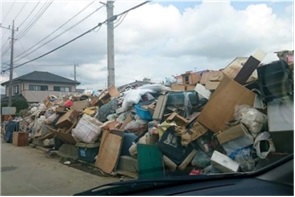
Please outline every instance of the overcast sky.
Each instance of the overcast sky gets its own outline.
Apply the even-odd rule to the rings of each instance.
[[[160,82],[173,76],[181,74],[187,71],[198,71],[207,69],[216,70],[223,68],[238,56],[249,56],[260,48],[268,54],[262,62],[267,63],[278,59],[274,53],[276,50],[294,50],[293,24],[294,6],[292,0],[286,1],[271,1],[153,1],[129,12],[125,17],[119,18],[115,23],[114,37],[115,43],[115,84],[118,86],[138,80],[142,80],[145,76],[155,82]],[[30,23],[42,8],[49,5],[48,1],[13,1],[2,0],[1,7],[1,15],[2,26],[7,27],[15,20],[15,27],[19,27],[15,33],[16,41],[14,47],[15,66],[37,57],[57,47],[90,29],[106,19],[106,8],[98,0],[94,2],[82,12],[63,26],[61,26],[93,1],[76,1],[53,1],[41,17],[30,27]],[[107,84],[107,29],[105,24],[101,27],[66,46],[38,60],[15,69],[13,73],[14,78],[34,71],[47,71],[70,79],[74,79],[74,63],[80,64],[77,68],[77,81],[81,82],[78,88],[95,90],[105,88]],[[9,43],[8,39],[11,35],[11,31],[1,28],[2,70],[8,68],[10,58]],[[144,1],[131,1],[117,0],[114,4],[114,14],[118,14]],[[70,30],[59,36],[57,36],[99,8],[99,10]],[[1,75],[1,82],[9,80],[9,70]],[[55,37],[58,37],[33,52],[32,51]],[[50,36],[30,50],[29,49],[50,34]]]

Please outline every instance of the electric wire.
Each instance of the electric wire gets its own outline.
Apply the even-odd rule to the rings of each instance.
[[[3,18],[2,23],[2,25],[9,14],[11,10],[15,3],[15,1],[14,1],[8,11],[5,17]]]
[[[120,18],[116,24],[115,23],[114,29],[118,27],[124,20],[126,17],[128,13],[127,12],[124,16],[123,14],[121,18],[120,16]]]
[[[18,65],[13,67],[13,68],[17,68],[21,66],[25,65],[29,63],[37,60],[52,53],[65,46],[71,43],[80,38],[93,31],[97,28],[101,26],[107,22],[107,21],[116,19],[117,17],[127,13],[130,11],[135,9],[145,4],[150,2],[151,1],[146,1],[144,2],[139,4],[117,15],[115,15],[112,17],[108,18],[104,21],[100,23],[97,24],[97,25],[83,33],[76,37],[61,45],[39,56],[31,60]],[[1,71],[4,72],[8,70],[6,69]]]
[[[25,27],[23,31],[18,34],[16,38],[19,39],[20,39],[32,28],[45,12],[49,7],[52,3],[53,2],[48,2],[44,4],[40,9],[36,15],[31,20],[28,24],[27,27]]]
[[[102,6],[100,7],[99,8],[95,10],[80,21],[75,24],[62,32],[54,37],[48,41],[46,42],[42,45],[38,47],[29,53],[28,54],[28,55],[31,54],[42,47],[54,40],[62,35],[72,29],[78,25],[82,22],[84,21],[92,15],[103,7],[105,6]],[[21,61],[20,60],[24,57],[21,57],[17,59],[16,58],[15,62]]]
[[[73,19],[80,14],[91,5],[96,1],[93,1],[85,7],[72,17],[68,20],[55,30],[48,35],[32,46],[27,49],[27,50],[22,53],[18,54],[15,58],[17,58],[26,52],[30,51],[32,49],[46,39],[56,32],[63,27]]]
[[[27,1],[26,1],[18,13],[15,17],[14,20],[16,20],[16,19],[23,10],[26,5],[27,5]]]
[[[45,3],[44,5],[35,16],[30,22],[27,26],[28,27],[25,27],[23,31],[19,33],[16,37],[17,39],[21,39],[36,23],[42,16],[50,6],[53,2],[53,1],[49,2],[47,4]]]
[[[18,27],[20,28],[24,23],[32,14],[36,8],[40,3],[40,1],[39,1],[30,12],[30,14],[22,21]]]

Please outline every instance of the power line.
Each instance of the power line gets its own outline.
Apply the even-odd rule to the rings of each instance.
[[[27,1],[26,1],[23,6],[20,10],[19,12],[14,19],[15,21],[16,19],[23,10],[27,3]]]
[[[22,21],[18,27],[20,28],[24,23],[32,14],[38,5],[39,5],[40,1],[39,1],[30,12],[28,16]]]
[[[2,25],[4,21],[9,14],[11,10],[15,3],[15,0],[9,9],[6,15],[2,21]]]
[[[17,37],[17,39],[21,39],[32,27],[41,17],[43,15],[53,2],[52,0],[51,2],[50,2],[46,4],[44,4],[44,5],[35,16],[36,17],[32,19],[29,25],[27,25],[27,27],[20,33],[19,34]],[[43,7],[43,11],[42,9]]]
[[[80,21],[75,24],[59,34],[54,37],[45,43],[40,46],[29,53],[28,54],[28,55],[31,54],[40,48],[44,46],[54,40],[62,35],[75,27],[82,22],[88,18],[103,7],[102,5],[101,7],[97,9],[84,18]],[[21,57],[16,60],[14,61],[16,62],[22,59],[24,57]]]
[[[118,27],[124,20],[128,13],[126,13],[126,14],[121,16],[118,20],[118,21],[115,25],[114,29]]]
[[[83,36],[89,33],[106,22],[108,20],[104,21],[103,23],[100,23],[96,26],[90,29],[82,34],[67,42],[52,50],[38,57],[26,62],[14,67],[15,68],[17,68],[24,65],[36,60],[37,60],[55,51],[67,45]],[[6,71],[5,69],[4,72]]]
[[[115,15],[112,17],[108,18],[104,21],[102,22],[90,29],[76,37],[54,49],[48,52],[33,59],[29,61],[23,63],[14,67],[14,68],[18,68],[18,67],[22,66],[39,59],[50,54],[59,49],[67,45],[80,38],[93,31],[97,28],[101,26],[105,23],[110,20],[115,20],[117,17],[127,13],[130,11],[135,9],[145,4],[150,2],[151,1],[146,1],[125,11],[117,15]],[[8,70],[6,70],[1,71],[4,72]]]
[[[33,48],[43,41],[47,38],[49,37],[60,29],[68,23],[74,18],[84,11],[86,9],[92,4],[96,1],[93,1],[84,8],[68,20],[64,23],[58,28],[52,32],[44,38],[34,45],[30,47],[30,48],[25,51],[26,52],[30,51]],[[23,54],[24,54],[24,52],[20,54],[15,57],[17,58]]]

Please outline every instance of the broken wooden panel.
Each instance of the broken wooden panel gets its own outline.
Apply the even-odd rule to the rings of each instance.
[[[245,84],[254,71],[255,70],[266,55],[262,50],[258,50],[254,55],[249,57],[245,64],[237,75],[234,80],[239,83],[243,85],[244,84]]]
[[[255,97],[255,93],[254,93],[226,76],[224,76],[223,80],[215,91],[212,95],[207,103],[204,107],[197,119],[197,121],[204,125],[206,127],[214,132],[217,132],[227,127],[226,122],[233,120],[234,116],[235,106],[244,104],[248,105],[252,107],[254,102]]]
[[[95,166],[99,168],[104,172],[109,174],[113,172],[116,168],[118,161],[120,155],[122,142],[123,140],[124,132],[120,131],[110,131],[108,132],[104,133],[99,151]]]

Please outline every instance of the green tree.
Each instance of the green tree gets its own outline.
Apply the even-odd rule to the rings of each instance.
[[[21,110],[26,109],[29,107],[29,106],[25,98],[21,96],[17,97],[12,101],[12,107],[16,107],[16,111],[18,111],[15,113],[19,113]]]

